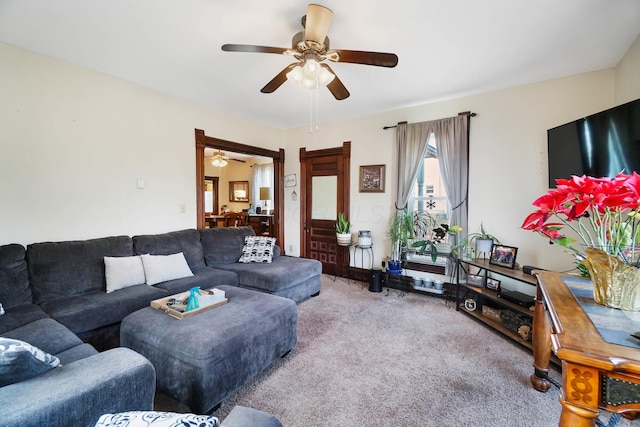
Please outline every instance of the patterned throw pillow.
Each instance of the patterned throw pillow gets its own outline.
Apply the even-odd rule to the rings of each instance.
[[[272,261],[275,243],[276,238],[261,236],[245,236],[245,242],[241,256],[238,262],[245,263],[271,263]]]
[[[133,411],[114,414],[108,414],[102,415],[96,423],[95,427],[146,427],[150,426],[157,427],[186,427],[190,426],[197,427],[219,427],[219,422],[217,418],[204,415],[186,414],[167,412],[141,411]]]
[[[57,358],[23,341],[2,337],[0,337],[0,387],[19,382],[39,375],[59,366],[61,361]]]

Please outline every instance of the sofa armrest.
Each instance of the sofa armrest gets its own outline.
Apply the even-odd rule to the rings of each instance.
[[[0,427],[21,425],[21,427],[34,426],[94,426],[101,414],[136,410],[152,410],[155,391],[155,370],[150,362],[138,353],[126,348],[116,348],[68,364],[51,370],[44,374],[27,380],[0,388],[0,401],[3,407],[0,419]]]

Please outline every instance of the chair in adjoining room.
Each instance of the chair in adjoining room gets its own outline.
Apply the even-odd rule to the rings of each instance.
[[[236,212],[230,212],[225,214],[225,226],[229,227],[236,226],[246,226],[249,222],[248,213],[246,212],[234,213]]]

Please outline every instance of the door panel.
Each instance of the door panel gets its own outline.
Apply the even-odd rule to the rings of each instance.
[[[323,265],[323,273],[341,275],[346,268],[348,260],[348,254],[345,248],[336,245],[335,224],[338,212],[349,212],[349,183],[350,143],[346,142],[344,146],[339,148],[311,151],[301,148],[301,184],[305,191],[301,196],[301,217],[302,221],[301,240],[301,252],[304,257],[320,260]]]

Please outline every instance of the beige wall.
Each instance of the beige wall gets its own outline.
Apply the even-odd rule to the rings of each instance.
[[[553,269],[568,269],[573,261],[557,247],[550,247],[542,238],[519,228],[534,199],[546,191],[546,129],[640,96],[640,42],[636,42],[615,70],[606,70],[338,122],[320,124],[320,130],[310,134],[307,127],[282,131],[209,109],[56,60],[0,44],[0,60],[11,67],[0,67],[0,125],[2,153],[0,160],[0,244],[88,238],[117,234],[154,233],[195,226],[195,171],[194,128],[204,129],[207,135],[271,149],[286,148],[285,174],[297,174],[297,187],[285,189],[285,249],[295,255],[299,253],[299,199],[292,201],[292,190],[300,194],[299,146],[314,149],[339,146],[345,141],[352,141],[351,219],[355,230],[372,230],[376,267],[389,252],[385,233],[393,210],[395,187],[394,131],[381,128],[401,121],[416,122],[451,116],[469,110],[479,114],[471,121],[470,208],[470,231],[477,231],[481,222],[506,244],[519,247],[518,262]],[[359,193],[357,179],[360,165],[386,163],[386,193]],[[136,189],[137,178],[145,179],[145,190]]]
[[[0,158],[0,244],[12,242],[25,244],[47,240],[81,239],[118,234],[153,233],[194,227],[196,222],[195,201],[195,128],[204,129],[206,134],[229,140],[276,149],[281,146],[282,131],[199,106],[76,66],[0,43],[0,126],[2,154]],[[145,189],[136,189],[137,179],[145,179]]]
[[[615,88],[615,96],[616,104],[621,104],[640,98],[640,36],[639,36],[621,61],[616,69],[615,79],[616,83]]]
[[[498,236],[504,244],[519,247],[518,261],[548,268],[567,268],[572,260],[552,250],[542,238],[519,228],[530,207],[531,202],[546,191],[546,129],[573,120],[578,117],[607,108],[613,104],[614,71],[608,70],[436,103],[343,122],[321,124],[319,133],[309,134],[307,127],[291,131],[287,135],[287,149],[300,146],[312,149],[339,146],[344,141],[352,141],[351,186],[351,218],[354,233],[361,229],[372,230],[376,267],[390,252],[386,232],[393,211],[396,180],[394,147],[395,130],[382,130],[383,126],[392,125],[400,121],[417,122],[452,116],[462,111],[472,111],[479,114],[471,120],[470,163],[469,229],[462,234],[478,231],[481,221],[489,232]],[[359,193],[357,179],[360,165],[387,163],[387,191],[383,194]],[[299,203],[286,200],[287,216],[287,244],[299,245]],[[287,173],[299,173],[299,161],[290,157],[287,163]]]

